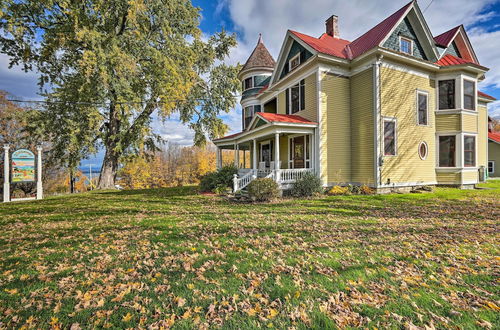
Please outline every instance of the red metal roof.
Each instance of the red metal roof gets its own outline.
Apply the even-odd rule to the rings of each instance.
[[[348,40],[337,38],[332,37],[327,34],[321,35],[319,39],[305,34],[290,30],[291,33],[296,36],[318,52],[330,55],[341,58],[348,58],[346,51],[346,46],[350,43]]]
[[[488,138],[498,143],[500,143],[500,132],[488,132]]]
[[[380,23],[358,38],[352,42],[347,46],[349,48],[353,59],[361,55],[367,51],[379,45],[380,43],[394,27],[412,4],[413,4],[413,0]]]
[[[270,122],[282,122],[291,123],[312,124],[318,124],[316,123],[308,120],[300,116],[296,115],[286,115],[282,114],[268,113],[259,112],[255,114],[258,115],[264,119]]]
[[[437,45],[444,47],[448,47],[450,43],[453,39],[458,30],[460,29],[461,25],[458,26],[447,31],[435,37],[434,38],[435,41]]]
[[[486,98],[493,100],[496,100],[496,98],[485,93],[480,91],[478,91],[478,96]]]
[[[440,66],[449,66],[465,64],[476,64],[471,62],[470,62],[452,55],[450,54],[444,55],[441,59],[434,63]]]

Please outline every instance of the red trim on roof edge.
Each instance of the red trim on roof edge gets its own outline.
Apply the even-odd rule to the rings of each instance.
[[[285,122],[290,123],[311,124],[318,124],[315,122],[313,122],[306,119],[300,116],[296,115],[291,115],[279,114],[269,113],[257,112],[256,115],[258,115],[264,119],[270,122]]]
[[[480,91],[478,91],[478,96],[485,98],[487,98],[493,100],[497,100],[496,98],[485,93]]]
[[[488,138],[498,143],[500,143],[500,132],[488,132]]]

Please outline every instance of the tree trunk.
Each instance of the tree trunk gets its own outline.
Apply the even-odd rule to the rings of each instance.
[[[118,162],[119,156],[113,153],[107,148],[103,162],[99,178],[98,189],[115,189],[115,179],[118,168]]]
[[[113,90],[111,92],[113,100],[110,106],[109,121],[106,135],[104,139],[104,143],[106,150],[99,178],[98,189],[115,189],[115,180],[118,169],[120,154],[116,150],[117,143],[119,138],[118,134],[120,130],[120,121],[118,117],[118,112],[115,105],[116,96]]]

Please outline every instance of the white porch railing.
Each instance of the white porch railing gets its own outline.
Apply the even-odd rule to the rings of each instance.
[[[250,169],[248,172],[239,178],[235,173],[233,180],[233,191],[235,192],[239,191],[243,189],[252,181],[258,177],[263,178],[270,178],[279,184],[283,184],[286,185],[294,183],[299,179],[303,177],[307,173],[314,173],[314,169],[308,168],[304,169],[290,169],[268,170],[267,169],[262,171]]]
[[[247,173],[240,178],[239,179],[237,174],[234,174],[233,181],[233,192],[236,192],[241,190],[245,188],[252,180],[256,178],[256,170],[250,169]]]
[[[283,169],[279,170],[279,183],[285,183],[283,184],[293,183],[297,180],[301,178],[307,173],[314,173],[314,169],[309,168],[305,168],[303,169]]]

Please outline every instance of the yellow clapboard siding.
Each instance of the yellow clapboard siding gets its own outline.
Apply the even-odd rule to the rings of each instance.
[[[350,77],[350,84],[351,106],[351,158],[352,162],[351,171],[351,181],[355,183],[374,184],[374,132],[373,103],[373,69],[371,68]]]
[[[492,177],[500,177],[500,144],[490,141],[488,143],[488,160],[490,161],[494,161],[494,172],[488,176]]]
[[[382,67],[381,72],[381,111],[382,117],[396,118],[396,137],[397,147],[395,156],[384,156],[384,161],[381,170],[381,183],[431,183],[436,181],[435,168],[435,118],[433,109],[435,109],[435,81],[421,76],[389,68]],[[428,96],[428,125],[417,125],[417,91],[427,92]],[[424,160],[420,158],[418,149],[421,142],[426,142],[428,154]],[[383,130],[380,136],[383,140]]]
[[[462,123],[462,130],[465,132],[471,132],[476,133],[478,130],[478,117],[477,115],[469,114],[465,114],[465,113],[461,115]]]
[[[285,91],[283,91],[278,94],[278,114],[286,114],[286,96]]]
[[[478,142],[477,140],[478,146],[478,166],[485,166],[487,169],[487,161],[488,161],[487,157],[488,139],[487,135],[488,125],[488,116],[487,107],[483,106],[479,106],[478,109]]]
[[[283,169],[287,169],[288,167],[288,147],[289,149],[288,142],[288,136],[280,136],[280,152],[281,168]]]
[[[326,145],[328,163],[325,164],[328,183],[347,183],[351,181],[351,130],[350,99],[350,80],[346,77],[341,77],[334,75],[325,75],[322,80],[322,118],[326,124],[327,134],[325,141]]]
[[[478,171],[464,171],[460,174],[462,174],[462,183],[470,184],[471,183],[476,183],[478,182],[479,176]]]
[[[459,114],[437,114],[436,117],[436,131],[439,132],[443,132],[460,131],[461,129],[461,119]]]
[[[436,172],[436,177],[438,184],[443,184],[448,185],[459,184],[460,182],[460,177],[461,177],[459,172],[438,172],[437,174]]]

